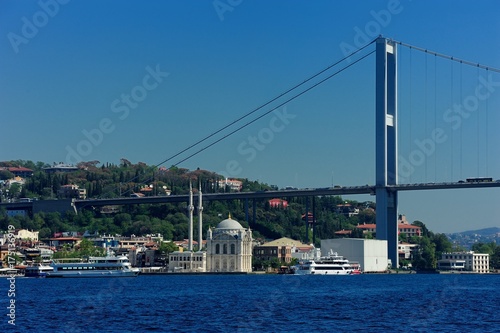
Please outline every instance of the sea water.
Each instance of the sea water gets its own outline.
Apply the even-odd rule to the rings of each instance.
[[[242,275],[173,275],[142,275],[136,278],[93,278],[55,279],[16,278],[13,297],[7,293],[12,286],[4,277],[0,282],[0,307],[4,311],[0,332],[258,332],[469,332],[500,332],[500,275],[446,274],[397,274],[345,276]],[[15,299],[15,326],[9,323],[9,303]]]

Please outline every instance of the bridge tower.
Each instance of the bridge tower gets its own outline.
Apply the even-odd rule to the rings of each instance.
[[[376,191],[376,239],[387,240],[388,246],[388,255],[393,267],[398,267],[398,228],[397,224],[398,214],[397,210],[398,200],[397,191],[391,190],[387,185],[396,185],[398,180],[397,145],[397,70],[396,43],[380,36],[376,41]]]

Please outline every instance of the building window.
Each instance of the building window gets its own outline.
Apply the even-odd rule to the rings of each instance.
[[[215,254],[220,254],[220,245],[218,244],[216,244],[215,250]]]
[[[227,254],[227,244],[223,244],[223,254]]]
[[[231,244],[231,254],[235,254],[235,244]]]

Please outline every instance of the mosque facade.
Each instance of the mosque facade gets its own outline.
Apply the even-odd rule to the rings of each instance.
[[[220,222],[215,229],[210,228],[207,233],[207,250],[206,259],[207,261],[206,272],[252,272],[252,247],[253,241],[251,228],[246,229],[238,222],[230,217]]]

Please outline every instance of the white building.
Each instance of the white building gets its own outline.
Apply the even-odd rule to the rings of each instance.
[[[468,271],[478,273],[489,273],[489,254],[474,253],[474,251],[468,251],[470,252],[465,252],[443,253],[441,258],[438,262],[438,270],[451,270]]]
[[[169,265],[168,272],[206,272],[207,260],[207,256],[206,252],[176,251],[169,254]]]
[[[14,234],[16,239],[23,240],[30,240],[36,242],[38,242],[39,238],[39,231],[30,231],[26,229],[19,229],[14,232]]]
[[[417,244],[413,244],[402,242],[398,244],[398,251],[399,259],[402,260],[411,260],[413,255],[413,253],[418,246]]]
[[[321,251],[319,248],[315,248],[312,244],[309,246],[295,246],[295,244],[292,248],[291,254],[292,258],[295,258],[300,261],[307,261],[317,259],[321,257]]]
[[[224,188],[228,187],[230,191],[240,191],[242,187],[242,181],[234,179],[230,179],[226,178],[226,179],[218,181],[218,187],[220,188]]]
[[[241,226],[242,225],[230,217],[220,222],[215,229],[209,229],[207,233],[207,272],[252,272],[252,246],[253,240],[250,228],[246,229]]]
[[[356,238],[341,238],[337,239],[333,239],[321,240],[321,253],[327,253],[331,250],[346,258],[352,262],[358,262],[364,272],[382,272],[387,270],[389,262],[388,257],[387,241],[385,240],[366,239]]]

